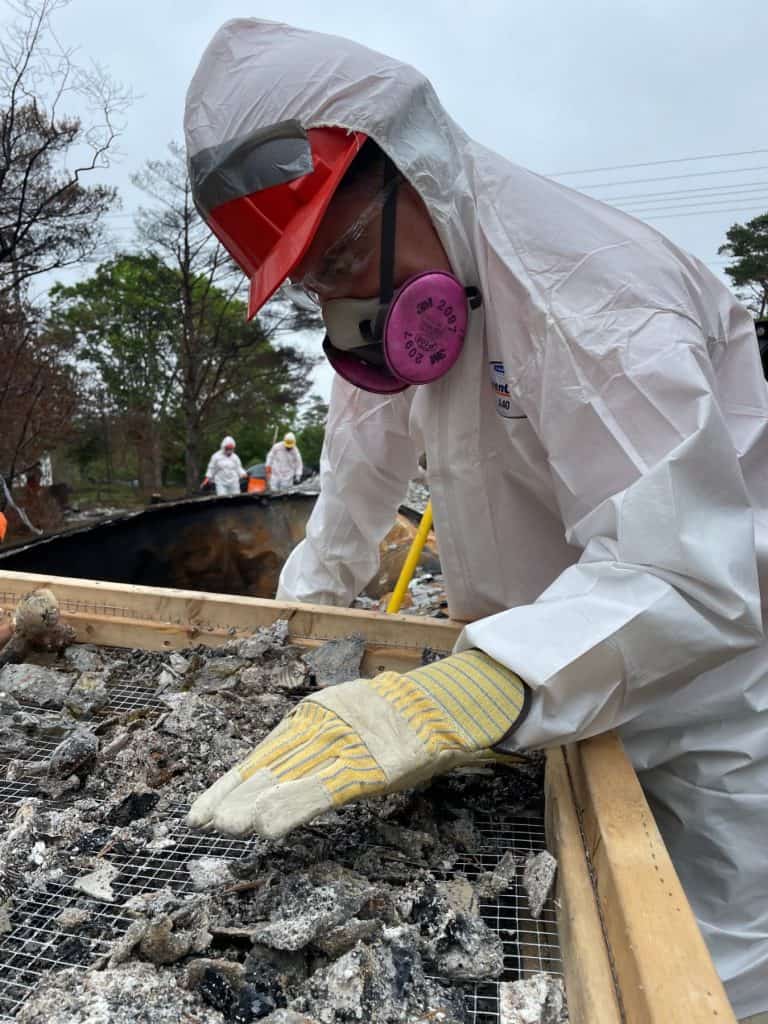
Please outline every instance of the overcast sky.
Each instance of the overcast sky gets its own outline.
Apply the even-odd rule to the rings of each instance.
[[[471,136],[522,165],[545,174],[587,170],[558,179],[602,198],[657,194],[648,199],[623,198],[616,203],[638,214],[721,273],[723,259],[716,255],[728,226],[768,210],[768,58],[768,0],[472,0],[387,0],[377,3],[348,0],[240,3],[229,0],[74,0],[55,20],[62,43],[80,46],[80,59],[95,57],[137,94],[121,143],[122,157],[103,177],[122,191],[124,209],[109,218],[117,239],[131,240],[131,213],[142,199],[127,178],[149,158],[162,157],[168,140],[181,139],[185,90],[204,48],[219,25],[231,17],[257,16],[342,35],[416,65],[429,76],[448,111]],[[317,374],[317,388],[327,396],[330,370]],[[606,171],[590,170],[656,161],[681,161]],[[763,149],[743,155],[693,159]]]

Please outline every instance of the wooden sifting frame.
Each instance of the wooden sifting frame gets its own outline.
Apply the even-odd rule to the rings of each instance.
[[[736,1024],[734,1016],[635,773],[615,733],[548,751],[545,786],[547,841],[558,861],[557,914],[571,1021],[575,1024]],[[418,665],[425,646],[448,654],[461,629],[454,622],[250,598],[0,571],[0,608],[11,609],[19,598],[36,587],[49,586],[59,599],[63,619],[76,630],[78,642],[152,650],[179,649],[200,643],[216,646],[282,619],[288,620],[291,643],[314,647],[328,640],[360,632],[366,639],[365,669],[370,672],[386,669],[405,670]]]

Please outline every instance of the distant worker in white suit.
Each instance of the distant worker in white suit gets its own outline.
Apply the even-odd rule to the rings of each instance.
[[[240,493],[240,480],[247,476],[239,458],[235,452],[235,440],[230,436],[226,436],[221,443],[220,449],[211,456],[203,483],[203,487],[212,482],[215,486],[217,496],[228,495],[235,495]]]
[[[303,470],[303,464],[300,452],[296,444],[296,439],[294,433],[289,431],[284,436],[283,440],[274,444],[268,453],[266,463],[271,489],[275,491],[286,489],[300,482]]]

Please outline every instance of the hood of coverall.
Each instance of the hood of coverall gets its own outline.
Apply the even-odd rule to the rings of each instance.
[[[226,145],[277,124],[297,120],[303,129],[335,126],[365,133],[386,152],[424,201],[457,277],[468,285],[476,283],[477,274],[470,241],[475,217],[475,201],[463,165],[463,151],[470,139],[444,111],[429,81],[414,68],[344,39],[256,19],[238,19],[225,23],[209,44],[188,89],[185,116],[187,152],[190,159],[210,147]]]
[[[236,446],[235,439],[230,436],[225,436],[222,441],[220,446],[220,450],[226,453],[226,449],[231,448],[233,452]]]
[[[679,286],[679,254],[649,227],[620,211],[510,163],[473,141],[446,113],[425,75],[408,65],[349,40],[259,19],[236,19],[223,24],[206,48],[188,89],[185,110],[185,136],[190,167],[205,149],[234,147],[244,139],[286,123],[303,128],[339,127],[368,136],[387,154],[423,200],[455,274],[464,285],[479,287],[484,307],[472,317],[460,360],[482,343],[483,331],[502,332],[522,356],[515,376],[530,356],[530,339],[550,334],[552,318],[590,316],[618,307],[674,309],[704,326],[708,336],[717,337],[725,331],[722,322],[711,322],[708,304]],[[516,304],[512,319],[496,293]],[[655,252],[655,261],[646,258],[649,245]]]

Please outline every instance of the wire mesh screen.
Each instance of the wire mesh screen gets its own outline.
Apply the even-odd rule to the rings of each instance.
[[[18,780],[14,781],[0,781],[0,822],[6,821],[13,816],[21,800],[38,794],[38,788],[34,782],[25,780]]]
[[[124,668],[119,662],[109,668],[106,686],[109,701],[98,714],[102,718],[134,711],[167,711],[167,706],[159,695],[156,685],[141,686],[129,681],[132,670],[127,664]],[[63,736],[72,728],[73,722],[64,715],[38,706],[19,697],[17,701],[22,708],[32,713],[43,712],[48,720],[48,735],[28,734],[23,737],[23,756],[18,749],[4,746],[0,737],[0,768],[14,759],[21,759],[27,762],[41,761],[47,758],[59,744]],[[53,726],[58,721],[58,730]]]
[[[113,602],[95,601],[88,601],[74,598],[65,594],[57,594],[58,606],[63,614],[84,614],[96,616],[115,618],[127,618],[139,620],[146,620],[146,612],[125,607]],[[29,586],[25,586],[19,589],[0,590],[0,608],[9,611],[15,608],[21,596],[35,585],[30,582]]]
[[[501,937],[504,950],[504,971],[499,981],[511,982],[543,971],[557,975],[563,974],[554,902],[550,897],[537,920],[531,916],[527,896],[517,878],[494,900],[480,900],[481,915],[489,927]],[[522,859],[545,849],[545,832],[543,820],[537,817],[519,817],[506,821],[476,820],[475,825],[482,836],[482,846],[475,854],[462,856],[454,868],[471,880],[481,873],[494,870],[505,852],[510,850]],[[476,984],[467,989],[467,1010],[470,1024],[498,1024],[500,1018],[498,981]]]
[[[133,919],[120,905],[135,896],[167,888],[181,894],[195,892],[187,864],[206,856],[236,861],[249,854],[249,841],[201,834],[184,827],[181,808],[175,808],[162,849],[127,853],[106,849],[102,855],[120,871],[110,884],[116,900],[111,904],[98,902],[74,890],[66,877],[40,891],[23,889],[14,891],[9,930],[0,935],[0,1019],[14,1016],[42,977],[53,969],[92,964],[109,950],[110,942],[126,930]],[[513,981],[543,971],[561,975],[562,967],[553,901],[549,899],[538,921],[530,916],[527,896],[516,881],[496,898],[480,901],[481,914],[487,925],[502,938],[505,966],[500,979],[466,987],[467,1024],[500,1024],[499,981]],[[474,826],[481,839],[478,849],[461,855],[452,871],[471,879],[494,869],[508,850],[521,860],[546,848],[543,820],[537,816],[523,816],[508,820],[475,819]],[[111,701],[100,713],[105,716],[126,711],[166,707],[154,689],[127,683],[119,670],[112,673],[107,687]],[[0,781],[0,823],[10,821],[22,799],[41,794],[33,778],[22,777],[12,781]],[[46,757],[59,740],[31,738],[24,757],[30,761]],[[88,928],[69,929],[65,911],[80,908],[88,908]],[[0,750],[0,762],[9,760]],[[0,877],[0,898],[4,880]]]
[[[161,851],[105,855],[120,871],[111,884],[116,903],[101,904],[75,892],[67,881],[47,885],[45,891],[24,891],[14,896],[10,931],[0,937],[0,1014],[15,1015],[42,976],[52,969],[89,964],[108,951],[110,941],[126,930],[132,919],[120,911],[120,904],[132,897],[166,888],[181,893],[194,892],[187,864],[204,856],[237,860],[248,853],[249,842],[193,833],[177,821],[168,832],[169,845]],[[543,971],[559,975],[562,969],[554,911],[551,899],[537,922],[530,917],[526,895],[515,884],[493,900],[480,901],[481,915],[490,928],[501,936],[504,949],[504,971],[499,981],[512,981]],[[454,870],[471,878],[494,868],[507,849],[523,856],[544,849],[544,828],[540,820],[524,818],[481,825],[483,848],[462,857]],[[467,1024],[500,1024],[498,980],[466,987]],[[86,906],[89,911],[89,931],[69,931],[59,918],[67,908]],[[4,783],[0,785],[0,805],[12,811],[13,804],[30,793],[30,787],[19,783]]]
[[[247,855],[250,845],[248,841],[221,837],[200,835],[185,828],[180,822],[170,829],[163,849],[156,852],[142,852],[125,857],[117,855],[110,857],[111,862],[120,868],[120,873],[110,885],[118,901],[167,887],[178,893],[194,893],[194,889],[187,866],[189,862],[205,857],[213,857],[235,861]]]
[[[62,735],[57,737],[41,736],[29,736],[25,738],[23,750],[23,761],[30,761],[42,760],[48,758],[61,741],[64,731],[62,730]],[[0,744],[0,764],[6,764],[14,758],[19,758],[21,755],[19,751],[5,748]]]
[[[116,682],[108,684],[109,701],[108,710],[113,713],[120,713],[133,710],[167,710],[167,705],[158,697],[153,690],[130,686]]]
[[[129,925],[129,920],[111,914],[108,908],[94,902],[92,921],[115,919],[116,925],[105,929],[105,935],[87,935],[71,932],[57,920],[65,909],[75,905],[74,894],[69,886],[49,883],[44,892],[28,891],[14,894],[10,931],[0,937],[0,1014],[15,1015],[43,976],[51,970],[74,966],[87,966],[100,954],[107,952],[111,938]]]

